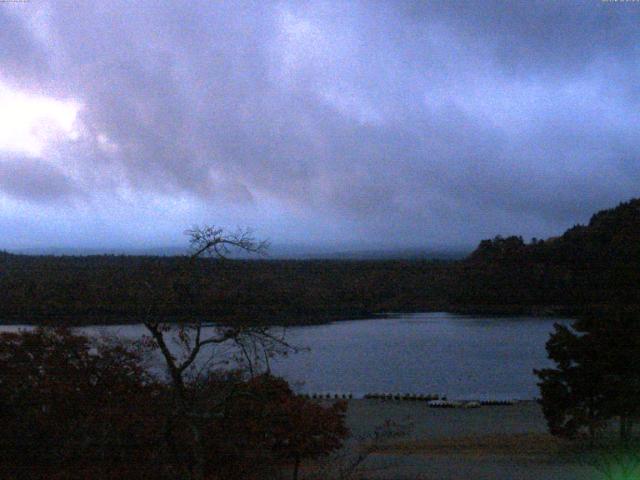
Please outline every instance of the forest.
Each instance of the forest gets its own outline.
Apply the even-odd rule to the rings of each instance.
[[[640,198],[594,214],[587,225],[577,225],[557,237],[527,242],[516,236],[483,240],[468,258],[457,260],[270,260],[258,257],[254,260],[198,258],[186,283],[180,276],[188,257],[161,257],[110,255],[78,256],[32,256],[0,252],[0,317],[4,322],[43,324],[62,322],[69,324],[123,323],[138,322],[150,314],[171,321],[197,316],[207,321],[273,324],[301,324],[403,311],[443,311],[498,314],[559,314],[574,315],[598,307],[615,304],[639,305],[640,257]]]

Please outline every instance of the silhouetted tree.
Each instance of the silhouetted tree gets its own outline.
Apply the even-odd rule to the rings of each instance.
[[[573,438],[585,428],[593,442],[598,431],[616,416],[619,420],[621,441],[627,441],[631,436],[633,419],[640,414],[640,364],[637,360],[637,353],[640,349],[640,317],[636,309],[620,307],[601,310],[576,321],[570,328],[556,324],[555,329],[546,346],[549,357],[556,363],[556,367],[534,371],[540,377],[541,404],[552,434]]]
[[[224,408],[229,400],[228,396],[213,402],[203,400],[203,394],[211,399],[211,388],[203,389],[202,385],[214,385],[207,382],[211,363],[216,353],[216,347],[232,346],[252,377],[256,369],[256,365],[265,362],[267,367],[269,357],[278,354],[286,354],[291,348],[285,341],[283,336],[278,336],[268,327],[242,323],[206,325],[199,316],[173,324],[162,323],[152,314],[145,319],[144,324],[150,334],[146,345],[161,352],[170,379],[173,407],[167,418],[166,435],[174,453],[176,461],[184,464],[184,475],[194,480],[201,480],[205,478],[207,458],[205,431],[212,415],[221,413],[215,409]],[[205,255],[221,260],[233,249],[248,253],[263,253],[267,246],[267,242],[258,242],[247,229],[228,234],[221,228],[210,227],[196,228],[186,232],[190,237],[192,252],[185,260],[177,276],[177,284],[189,294],[179,299],[183,302],[191,302],[198,293],[198,260]],[[181,430],[188,432],[178,442],[176,431]],[[154,288],[147,283],[149,290]],[[228,395],[234,394],[233,389]]]

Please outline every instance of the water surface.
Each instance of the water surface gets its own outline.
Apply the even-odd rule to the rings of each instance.
[[[537,379],[531,370],[551,365],[546,356],[545,345],[554,322],[570,323],[570,320],[524,317],[498,317],[464,316],[445,313],[422,313],[396,316],[385,319],[342,321],[324,325],[290,328],[287,337],[294,344],[308,346],[310,350],[274,362],[273,370],[295,384],[297,389],[308,393],[331,392],[349,392],[359,395],[369,392],[434,393],[443,394],[451,398],[501,398],[530,399],[538,396]]]
[[[571,323],[567,320],[549,318],[465,316],[445,313],[397,314],[388,318],[334,322],[322,325],[291,327],[286,330],[286,338],[289,343],[309,350],[271,361],[272,371],[290,381],[297,391],[309,393],[351,393],[357,396],[372,392],[411,393],[438,393],[452,399],[475,399],[496,398],[531,399],[538,396],[537,380],[531,370],[551,365],[546,356],[545,345],[554,322]],[[130,339],[137,339],[146,333],[143,325],[85,327],[80,330],[91,335],[102,334],[113,334]],[[0,331],[15,330],[16,326],[4,326]]]

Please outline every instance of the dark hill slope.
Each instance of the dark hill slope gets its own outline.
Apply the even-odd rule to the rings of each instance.
[[[620,303],[629,304],[640,304],[640,199],[635,199],[607,210],[596,213],[586,226],[578,225],[566,231],[562,236],[543,241],[534,240],[527,245],[520,237],[497,238],[482,241],[476,250],[462,263],[457,287],[451,293],[450,302],[461,305],[496,306],[562,306],[580,309],[589,306]]]

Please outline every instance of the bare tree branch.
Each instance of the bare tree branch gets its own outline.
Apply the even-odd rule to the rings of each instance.
[[[268,370],[270,357],[298,350],[286,342],[283,335],[277,336],[268,327],[239,325],[228,326],[220,325],[205,326],[201,320],[196,319],[173,326],[163,323],[152,317],[152,306],[149,304],[144,324],[151,336],[154,346],[160,350],[168,371],[174,391],[175,409],[168,418],[166,434],[169,442],[177,443],[172,437],[172,425],[182,421],[191,433],[191,443],[187,457],[192,459],[186,469],[191,480],[204,480],[205,451],[203,452],[202,429],[203,421],[212,415],[211,400],[204,402],[198,398],[202,386],[208,377],[208,372],[203,372],[199,365],[203,351],[227,344],[234,347],[243,355],[249,375],[253,376],[263,361]],[[250,229],[239,229],[234,233],[227,233],[221,227],[196,227],[185,232],[190,238],[191,253],[179,274],[184,284],[192,284],[195,280],[195,265],[198,258],[205,256],[224,259],[235,250],[247,253],[265,255],[269,242],[257,241]],[[221,392],[220,405],[224,405],[230,392]],[[153,299],[155,293],[150,283],[144,282]],[[191,294],[185,301],[193,301]],[[214,358],[211,351],[208,359]],[[181,353],[175,354],[176,347]],[[201,405],[209,405],[205,410]]]
[[[212,226],[203,227],[195,226],[184,233],[190,237],[190,245],[192,252],[189,257],[191,261],[204,255],[219,258],[225,258],[231,253],[231,249],[238,250],[254,254],[265,255],[269,246],[268,241],[257,241],[249,228],[239,229],[234,233],[226,233],[223,228]]]

